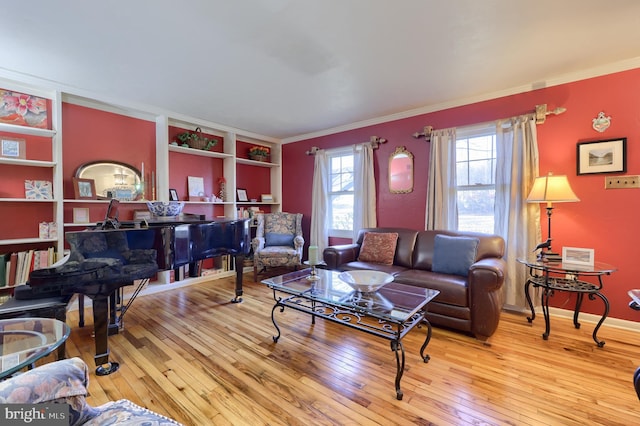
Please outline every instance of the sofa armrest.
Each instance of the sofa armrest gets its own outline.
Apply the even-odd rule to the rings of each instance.
[[[506,269],[506,264],[504,260],[500,258],[484,258],[472,264],[469,270],[469,281],[471,286],[472,280],[474,288],[482,289],[484,291],[494,291],[500,289],[504,282],[504,276]]]
[[[360,247],[358,244],[349,244],[345,245],[339,245],[327,247],[323,252],[323,261],[327,264],[327,268],[332,270],[339,269],[340,265],[351,262],[356,261]]]
[[[88,370],[86,365],[80,358],[76,357],[42,365],[36,368],[0,382],[0,403],[5,404],[69,403],[70,413],[69,425],[75,425],[82,424],[98,414],[97,410],[86,403],[88,379]]]
[[[499,323],[500,315],[504,302],[504,297],[502,288],[505,280],[506,268],[506,262],[501,258],[486,258],[475,263],[470,267],[468,280],[469,286],[469,304],[471,312],[472,333],[481,340],[485,340],[495,332]]]

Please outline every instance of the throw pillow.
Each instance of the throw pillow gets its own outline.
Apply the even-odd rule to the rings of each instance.
[[[265,246],[287,246],[294,247],[293,241],[295,236],[291,234],[269,233],[265,233]]]
[[[398,233],[389,233],[367,232],[364,235],[363,240],[358,259],[358,261],[375,263],[387,265],[392,265],[394,259],[397,243]]]
[[[432,271],[447,274],[467,276],[470,266],[475,262],[479,240],[472,237],[454,237],[441,234],[437,234],[435,237]]]

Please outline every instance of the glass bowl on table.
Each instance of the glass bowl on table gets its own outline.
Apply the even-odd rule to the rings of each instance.
[[[379,290],[384,286],[394,280],[392,275],[384,272],[364,270],[355,270],[351,271],[346,271],[339,274],[338,278],[350,286],[354,291],[362,293],[374,293]]]

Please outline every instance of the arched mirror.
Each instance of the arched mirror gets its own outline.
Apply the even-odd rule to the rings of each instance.
[[[124,201],[130,201],[135,200],[142,196],[143,190],[141,183],[141,174],[138,169],[125,163],[114,161],[96,161],[94,162],[86,163],[79,167],[76,172],[76,177],[86,179],[92,179],[95,183],[96,196],[103,198],[112,198]]]
[[[413,154],[406,150],[404,146],[398,146],[395,151],[391,154],[389,161],[389,188],[391,193],[409,193],[413,191]]]

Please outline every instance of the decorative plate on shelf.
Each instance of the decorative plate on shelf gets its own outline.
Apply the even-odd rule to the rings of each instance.
[[[36,180],[25,180],[25,198],[30,199],[39,199],[48,200],[53,198],[52,191],[52,184],[50,181]]]

